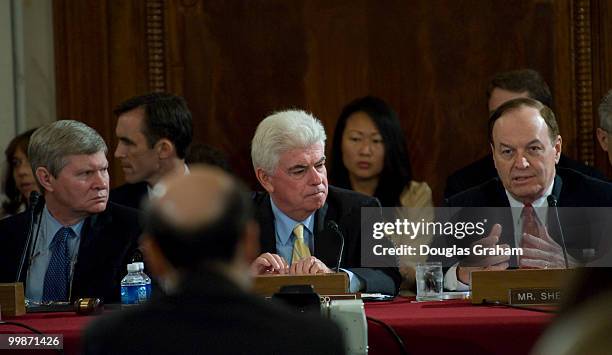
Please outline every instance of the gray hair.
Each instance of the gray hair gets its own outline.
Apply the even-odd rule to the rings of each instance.
[[[288,110],[275,113],[267,117],[259,123],[252,141],[251,154],[253,165],[255,169],[260,168],[270,174],[276,169],[281,154],[289,150],[302,148],[306,148],[315,144],[320,143],[325,147],[326,136],[324,128],[320,121],[311,114],[301,110]]]
[[[600,120],[600,127],[608,133],[612,133],[612,90],[609,90],[605,96],[603,97],[598,109],[599,116]]]
[[[72,120],[60,120],[41,127],[34,132],[30,140],[28,151],[28,157],[34,174],[39,167],[46,167],[50,174],[56,177],[68,162],[66,158],[71,155],[90,155],[103,151],[105,155],[107,152],[107,146],[102,137],[92,128],[81,122]]]

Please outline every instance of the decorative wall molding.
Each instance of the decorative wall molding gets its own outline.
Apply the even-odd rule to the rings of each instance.
[[[152,92],[161,92],[166,91],[165,50],[165,40],[164,17],[165,5],[164,0],[146,0],[146,40],[149,90]]]
[[[574,77],[575,87],[575,108],[577,124],[577,137],[578,159],[583,162],[589,165],[594,165],[593,116],[593,91],[592,52],[591,29],[591,4],[590,0],[575,0],[573,4],[573,16],[572,20],[573,26]]]

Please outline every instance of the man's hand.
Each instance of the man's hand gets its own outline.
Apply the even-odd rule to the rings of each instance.
[[[534,236],[530,234],[524,233],[522,237],[523,239],[523,255],[520,257],[519,264],[521,268],[538,268],[542,269],[551,268],[565,268],[565,262],[562,247],[548,234],[546,227],[543,227],[539,229],[541,237]],[[578,265],[576,261],[568,255],[568,263],[570,267]]]
[[[308,274],[329,273],[333,273],[334,271],[330,269],[321,261],[313,256],[309,256],[311,257],[304,258],[292,264],[289,270],[289,274],[298,275]]]
[[[461,260],[461,261],[457,267],[457,276],[458,280],[465,284],[470,284],[471,279],[470,275],[472,271],[481,270],[504,270],[508,268],[510,256],[508,255],[489,255],[483,256],[470,254],[471,255]],[[495,224],[492,228],[488,236],[477,241],[470,246],[472,251],[474,246],[479,244],[486,248],[492,248],[498,243],[501,235],[502,228],[500,224]],[[510,247],[506,244],[501,244],[500,247],[505,249]]]
[[[278,255],[269,253],[262,254],[253,261],[251,265],[251,274],[255,276],[265,274],[285,274],[289,272],[289,267],[285,259]]]

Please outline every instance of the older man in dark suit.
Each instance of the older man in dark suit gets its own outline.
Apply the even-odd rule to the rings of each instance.
[[[253,262],[254,274],[269,273],[311,274],[332,272],[339,264],[340,270],[348,274],[351,291],[381,292],[388,294],[397,294],[401,280],[397,267],[378,268],[362,267],[360,222],[362,207],[379,207],[378,200],[350,191],[328,186],[324,155],[326,135],[320,121],[304,111],[290,110],[277,113],[266,118],[259,124],[252,142],[252,158],[256,176],[267,193],[256,194],[254,200],[257,207],[257,216],[262,229],[261,242],[264,253]]]
[[[107,204],[109,183],[108,164],[105,154],[107,150],[106,144],[95,130],[79,121],[63,120],[41,127],[32,135],[28,151],[32,168],[45,200],[33,207],[34,212],[31,243],[26,248],[26,241],[30,224],[30,211],[0,221],[0,282],[13,282],[20,273],[19,281],[25,282],[26,297],[32,302],[71,301],[81,297],[99,297],[108,302],[117,302],[120,297],[120,281],[125,272],[125,265],[135,256],[139,231],[137,210],[113,204]],[[22,270],[18,271],[22,254],[25,258]]]
[[[539,73],[532,69],[519,69],[495,74],[491,79],[486,90],[489,114],[493,113],[503,103],[512,99],[526,97],[538,100],[548,107],[552,107],[552,95],[547,84]],[[492,155],[488,155],[454,172],[447,178],[444,197],[449,198],[458,193],[485,182],[497,176],[497,172],[495,168]],[[565,155],[561,154],[556,166],[575,170],[592,177],[605,180],[605,176],[597,170],[578,161],[573,160]]]
[[[556,212],[548,207],[601,207],[612,206],[612,185],[569,169],[555,169],[561,153],[562,141],[553,111],[534,99],[520,98],[503,103],[492,115],[489,122],[489,133],[493,157],[499,177],[458,194],[446,201],[448,206],[475,207],[512,207],[512,216],[507,215],[499,220],[509,221],[503,226],[513,232],[504,232],[500,225],[493,226],[489,235],[477,243],[486,246],[522,246],[524,252],[516,266],[534,268],[565,267],[567,263],[563,243],[551,233],[555,226],[546,224]],[[467,258],[447,271],[444,285],[450,289],[460,289],[468,287],[470,271],[478,269],[505,269],[512,263],[509,255],[492,255],[479,258]],[[592,247],[598,247],[598,241],[591,241],[589,246],[585,236],[581,236],[582,240],[568,240],[569,244],[586,251]],[[532,224],[537,227],[529,229]]]

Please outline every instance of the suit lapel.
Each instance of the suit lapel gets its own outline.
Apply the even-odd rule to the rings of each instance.
[[[315,213],[314,234],[314,249],[312,255],[324,262],[330,268],[335,267],[337,260],[340,247],[339,238],[326,228],[326,221],[335,219],[334,212],[330,208],[327,202]],[[256,212],[257,220],[260,221],[260,232],[261,252],[277,253],[276,244],[276,239],[274,223],[274,216],[271,205],[270,197],[267,193]]]
[[[500,223],[502,230],[498,244],[506,244],[511,247],[515,247],[515,233],[511,207],[506,192],[500,179],[496,178],[496,184],[491,185],[493,188],[487,192],[491,200],[491,207],[495,208],[496,217],[489,220],[495,223]],[[510,266],[514,267],[518,266],[518,260],[515,255],[510,257]],[[493,227],[491,223],[489,227]]]
[[[73,275],[72,286],[73,293],[74,292],[79,289],[79,285],[81,284],[82,275],[87,273],[87,266],[94,264],[92,257],[96,255],[89,255],[91,252],[92,239],[96,234],[92,232],[96,226],[92,225],[96,218],[88,217],[85,221],[81,232],[80,239],[79,249]]]
[[[28,218],[22,218],[29,215],[29,210],[19,215],[16,216],[13,224],[20,227],[25,226],[21,229],[12,231],[10,236],[6,239],[9,243],[13,242],[13,245],[6,246],[6,250],[15,250],[16,252],[11,255],[5,255],[7,259],[13,258],[14,271],[12,277],[16,277],[17,271],[22,253],[24,252],[25,244],[29,230],[28,230],[30,222]],[[22,267],[21,272],[20,281],[24,283],[25,286],[30,261],[29,258],[32,248],[34,248],[35,234],[31,241],[31,243],[26,254],[26,258]],[[32,232],[36,234],[36,231]],[[6,282],[8,282],[8,278]]]
[[[275,254],[277,253],[276,244],[275,230],[274,225],[274,214],[273,214],[270,200],[270,196],[266,194],[260,207],[256,212],[257,216],[257,220],[260,221],[260,231],[261,235],[260,239],[261,243],[261,253],[269,252]]]
[[[320,260],[330,268],[336,267],[341,247],[341,243],[339,236],[335,235],[333,231],[326,227],[327,222],[333,220],[337,220],[336,211],[326,202],[323,207],[316,212],[315,219],[315,227],[314,250],[313,255]]]
[[[558,175],[556,175],[554,181],[553,188],[551,193],[556,199],[559,205],[561,202],[560,203],[561,198],[561,195],[563,184],[561,177]]]
[[[86,219],[81,233],[79,249],[73,275],[73,291],[78,290],[83,280],[87,278],[87,275],[93,275],[91,270],[94,265],[100,265],[96,260],[107,253],[99,248],[109,246],[109,243],[98,241],[98,239],[104,237],[101,232],[105,225],[111,222],[110,214],[103,213],[91,216]],[[111,265],[106,266],[111,268]]]
[[[315,214],[315,221],[313,234],[314,234],[313,240],[313,244],[314,248],[312,255],[322,260],[321,252],[325,249],[326,240],[325,235],[325,224],[328,210],[328,206],[327,201]]]
[[[314,231],[315,237],[325,229],[325,223],[327,219],[327,215],[329,204],[328,206],[327,202],[316,212],[315,216],[315,220]]]
[[[548,233],[557,243],[562,244],[560,236],[560,232],[559,225],[556,218],[556,212],[560,212],[554,210],[554,207],[548,207],[547,219],[546,224]],[[555,197],[558,205],[560,204],[559,200],[561,195],[562,187],[562,180],[560,176],[556,175],[554,181],[553,189],[552,190],[551,195]]]
[[[104,212],[88,217],[85,222],[81,236],[81,240],[79,250],[79,260],[81,255],[96,254],[100,254],[101,250],[93,250],[94,245],[96,247],[109,245],[111,244],[98,241],[99,238],[105,238],[101,231],[108,225],[112,223],[112,218],[111,213],[109,213],[110,206],[107,206],[107,208]]]
[[[492,189],[487,192],[491,199],[491,207],[510,207],[510,204],[506,192],[500,179],[496,177],[496,183],[492,185],[493,189]]]

